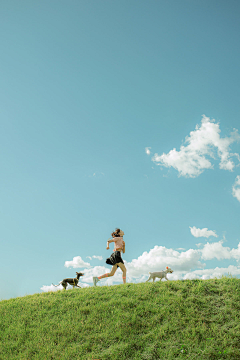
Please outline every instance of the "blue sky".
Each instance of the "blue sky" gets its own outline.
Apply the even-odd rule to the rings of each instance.
[[[239,45],[240,23],[240,5],[238,1],[143,1],[139,0],[103,1],[12,1],[0,4],[1,84],[0,152],[1,168],[1,235],[0,270],[2,278],[0,300],[8,298],[52,290],[51,283],[57,283],[65,277],[74,277],[76,271],[85,272],[81,282],[82,287],[92,286],[92,277],[111,271],[105,260],[112,252],[106,249],[106,242],[114,228],[119,227],[125,231],[126,252],[123,257],[127,268],[127,282],[137,283],[147,280],[149,271],[159,271],[169,265],[175,272],[167,277],[173,280],[191,278],[205,279],[230,273],[234,276],[240,277],[240,165],[240,100]],[[102,280],[97,286],[122,284],[121,273],[119,269],[113,278]]]

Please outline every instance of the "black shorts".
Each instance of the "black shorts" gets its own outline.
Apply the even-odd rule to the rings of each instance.
[[[114,251],[116,252],[112,253],[110,257],[106,259],[106,263],[113,266],[114,265],[118,263],[123,263],[124,265],[124,263],[121,256],[121,252],[119,251]]]

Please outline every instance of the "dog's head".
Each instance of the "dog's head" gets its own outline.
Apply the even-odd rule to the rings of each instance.
[[[80,276],[79,277],[84,275],[84,273],[78,272],[76,272],[76,275]]]
[[[167,272],[169,273],[173,273],[173,271],[170,267],[166,267]]]

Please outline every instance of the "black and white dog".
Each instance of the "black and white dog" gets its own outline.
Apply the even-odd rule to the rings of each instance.
[[[79,279],[79,277],[84,275],[84,273],[76,272],[77,275],[76,278],[67,278],[62,280],[58,285],[54,285],[52,282],[52,286],[53,285],[56,287],[60,285],[62,285],[66,291],[67,285],[67,284],[72,285],[74,289],[75,285],[76,286],[80,288],[82,288],[78,285]]]

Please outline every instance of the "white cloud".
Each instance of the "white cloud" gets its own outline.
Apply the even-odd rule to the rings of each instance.
[[[230,274],[233,276],[239,276],[240,274],[240,267],[238,266],[230,265],[226,268],[221,268],[217,267],[213,269],[211,268],[207,269],[195,270],[190,272],[184,271],[186,272],[174,272],[172,275],[168,274],[168,278],[172,280],[190,280],[197,279],[204,280],[217,278],[221,278],[223,275],[226,276]]]
[[[103,257],[101,256],[97,256],[93,255],[92,257],[89,256],[85,257],[91,259],[89,260],[96,259],[97,259],[101,261],[102,259],[103,261]]]
[[[149,272],[164,270],[167,265],[175,271],[171,274],[168,274],[168,280],[177,280],[192,279],[196,278],[205,279],[209,278],[220,277],[225,274],[226,275],[230,272],[233,276],[240,275],[240,268],[232,265],[227,268],[203,269],[207,265],[200,260],[210,260],[216,257],[218,260],[227,259],[231,259],[240,260],[240,242],[237,249],[232,249],[222,246],[223,240],[213,244],[206,243],[203,249],[194,250],[193,248],[186,251],[179,252],[162,246],[156,246],[148,252],[145,252],[136,259],[134,259],[130,262],[124,261],[127,269],[127,282],[143,282],[147,280]],[[122,283],[122,274],[120,269],[117,278],[113,277],[112,279],[114,282]],[[199,268],[196,270],[191,270],[195,268]]]
[[[193,227],[189,227],[192,235],[195,237],[204,237],[209,238],[211,236],[218,237],[218,236],[215,231],[211,230],[208,230],[208,228],[202,228],[204,229],[196,228],[194,225]]]
[[[77,257],[74,257],[72,261],[65,261],[65,262],[64,266],[67,267],[80,268],[85,267],[89,267],[90,265],[90,263],[88,263],[84,262],[80,256],[75,256]]]
[[[154,246],[154,248],[144,252],[136,259],[134,259],[130,262],[124,261],[127,271],[127,282],[130,283],[142,282],[146,281],[150,272],[163,270],[167,266],[171,267],[174,272],[168,275],[169,280],[203,279],[217,278],[230,273],[234,276],[240,275],[240,266],[235,266],[231,265],[226,268],[204,269],[206,264],[201,261],[216,259],[221,260],[226,259],[240,261],[240,241],[236,249],[223,246],[224,239],[218,242],[204,244],[202,249],[189,249],[185,251],[177,251],[173,249],[169,249],[163,246]],[[102,275],[111,271],[111,266],[104,265],[91,267],[90,264],[84,262],[79,255],[73,258],[73,261],[65,261],[65,267],[86,267],[82,270],[84,274],[79,284],[82,288],[86,287],[93,286],[93,277]],[[113,277],[101,279],[97,286],[118,284],[122,284],[122,272],[119,268]],[[41,288],[42,291],[56,291],[62,289],[62,286],[57,287],[44,285]],[[102,261],[102,257],[93,255],[91,258],[97,258]],[[199,247],[203,244],[200,243],[196,245]],[[69,285],[67,289],[72,289]]]
[[[156,246],[148,252],[146,251],[136,259],[134,259],[130,262],[124,261],[127,269],[127,282],[142,282],[147,280],[149,272],[164,270],[166,266],[171,267],[175,272],[167,275],[169,279],[174,280],[189,278],[198,278],[201,273],[203,277],[206,273],[209,277],[214,277],[218,274],[227,274],[226,269],[220,271],[204,270],[206,264],[201,261],[210,260],[216,257],[218,260],[227,259],[231,259],[240,260],[240,243],[238,244],[238,248],[236,249],[222,246],[223,240],[222,240],[213,244],[206,243],[202,249],[191,249],[181,252],[161,246]],[[122,283],[122,273],[120,268],[113,277],[107,280],[116,283]],[[98,276],[106,272],[110,272],[110,269],[103,268],[99,271],[101,267],[98,267],[99,270],[95,270],[95,275],[93,275],[93,269],[89,269],[89,275],[94,276]],[[240,269],[239,272],[234,272],[234,274],[240,274]],[[197,268],[199,270],[191,270]],[[91,276],[89,281],[92,281]]]
[[[223,277],[221,276],[225,275],[230,274],[233,276],[235,276],[240,275],[240,267],[238,266],[230,265],[226,268],[221,268],[217,267],[214,269],[210,269],[196,270],[190,273],[185,274],[183,277],[184,281],[186,279],[191,279],[195,278],[205,280],[210,279]]]
[[[180,272],[185,271],[189,272],[193,268],[202,268],[206,265],[200,262],[201,252],[197,250],[190,249],[183,252],[176,251],[172,249],[168,249],[163,246],[156,246],[148,252],[145,252],[136,259],[134,259],[130,262],[124,261],[127,269],[127,276],[128,282],[137,282],[146,281],[149,271],[158,271],[163,269],[167,266],[169,266],[175,271],[179,271]],[[93,276],[98,276],[111,272],[111,266],[108,267],[104,266],[95,266],[83,270],[85,276],[80,279],[84,283],[88,283],[92,285],[93,281]],[[115,283],[122,283],[122,273],[121,269],[118,269],[113,277],[102,279],[98,284],[98,286],[107,285],[111,285]],[[168,278],[174,278],[173,274],[168,274]]]
[[[57,287],[56,287],[53,285],[47,286],[49,285],[43,285],[40,289],[44,292],[57,291],[62,288],[61,286]]]
[[[203,115],[200,128],[198,124],[194,131],[190,132],[190,136],[186,137],[185,142],[188,145],[182,145],[179,152],[174,148],[167,154],[158,155],[157,153],[153,156],[152,161],[156,162],[159,165],[167,167],[172,167],[178,170],[180,176],[191,177],[193,178],[200,175],[205,169],[212,169],[213,165],[209,159],[215,159],[214,149],[217,153],[217,154],[220,159],[219,167],[222,169],[232,171],[235,165],[231,158],[232,156],[236,156],[239,161],[239,154],[234,154],[229,152],[229,148],[232,143],[239,140],[240,136],[235,128],[230,137],[221,138],[220,135],[221,130],[218,123]]]
[[[202,258],[205,260],[210,260],[214,258],[216,258],[219,260],[225,259],[229,259],[231,258],[230,249],[229,247],[224,247],[222,246],[223,242],[222,239],[221,241],[213,243],[210,244],[210,243],[205,244],[202,250]]]
[[[175,271],[185,271],[194,268],[198,267],[202,268],[205,266],[200,261],[201,254],[198,250],[190,249],[184,252],[176,251],[172,249],[168,249],[163,246],[157,246],[157,245],[148,252],[145,252],[140,256],[136,259],[133,259],[130,263],[126,262],[127,272],[127,276],[132,278],[141,276],[149,272],[158,271],[164,270],[166,266],[170,267]]]
[[[43,285],[40,289],[44,292],[48,292],[62,290],[64,289],[62,285],[60,285],[57,287],[56,287],[53,285]],[[78,285],[82,287],[80,288],[85,288],[91,286],[85,283],[79,282]],[[68,284],[66,290],[69,290],[73,288],[72,286]]]
[[[238,249],[232,249],[230,252],[232,256],[232,258],[237,259],[235,260],[240,261],[240,241],[237,248]]]
[[[227,247],[222,246],[223,242],[223,239],[218,242],[205,244],[202,250],[201,249],[202,255],[202,259],[206,260],[210,260],[214,258],[217,258],[218,260],[227,259],[234,259],[238,261],[240,260],[240,243],[238,244],[238,248],[236,249],[231,249]]]
[[[239,202],[240,202],[240,176],[237,176],[234,184],[232,188],[232,193],[234,197],[236,197]]]
[[[100,260],[100,261],[104,259],[103,258],[102,256],[97,256],[93,255],[93,258]]]
[[[151,151],[150,152],[151,147],[146,147],[145,150],[146,154],[149,155],[150,155]]]

